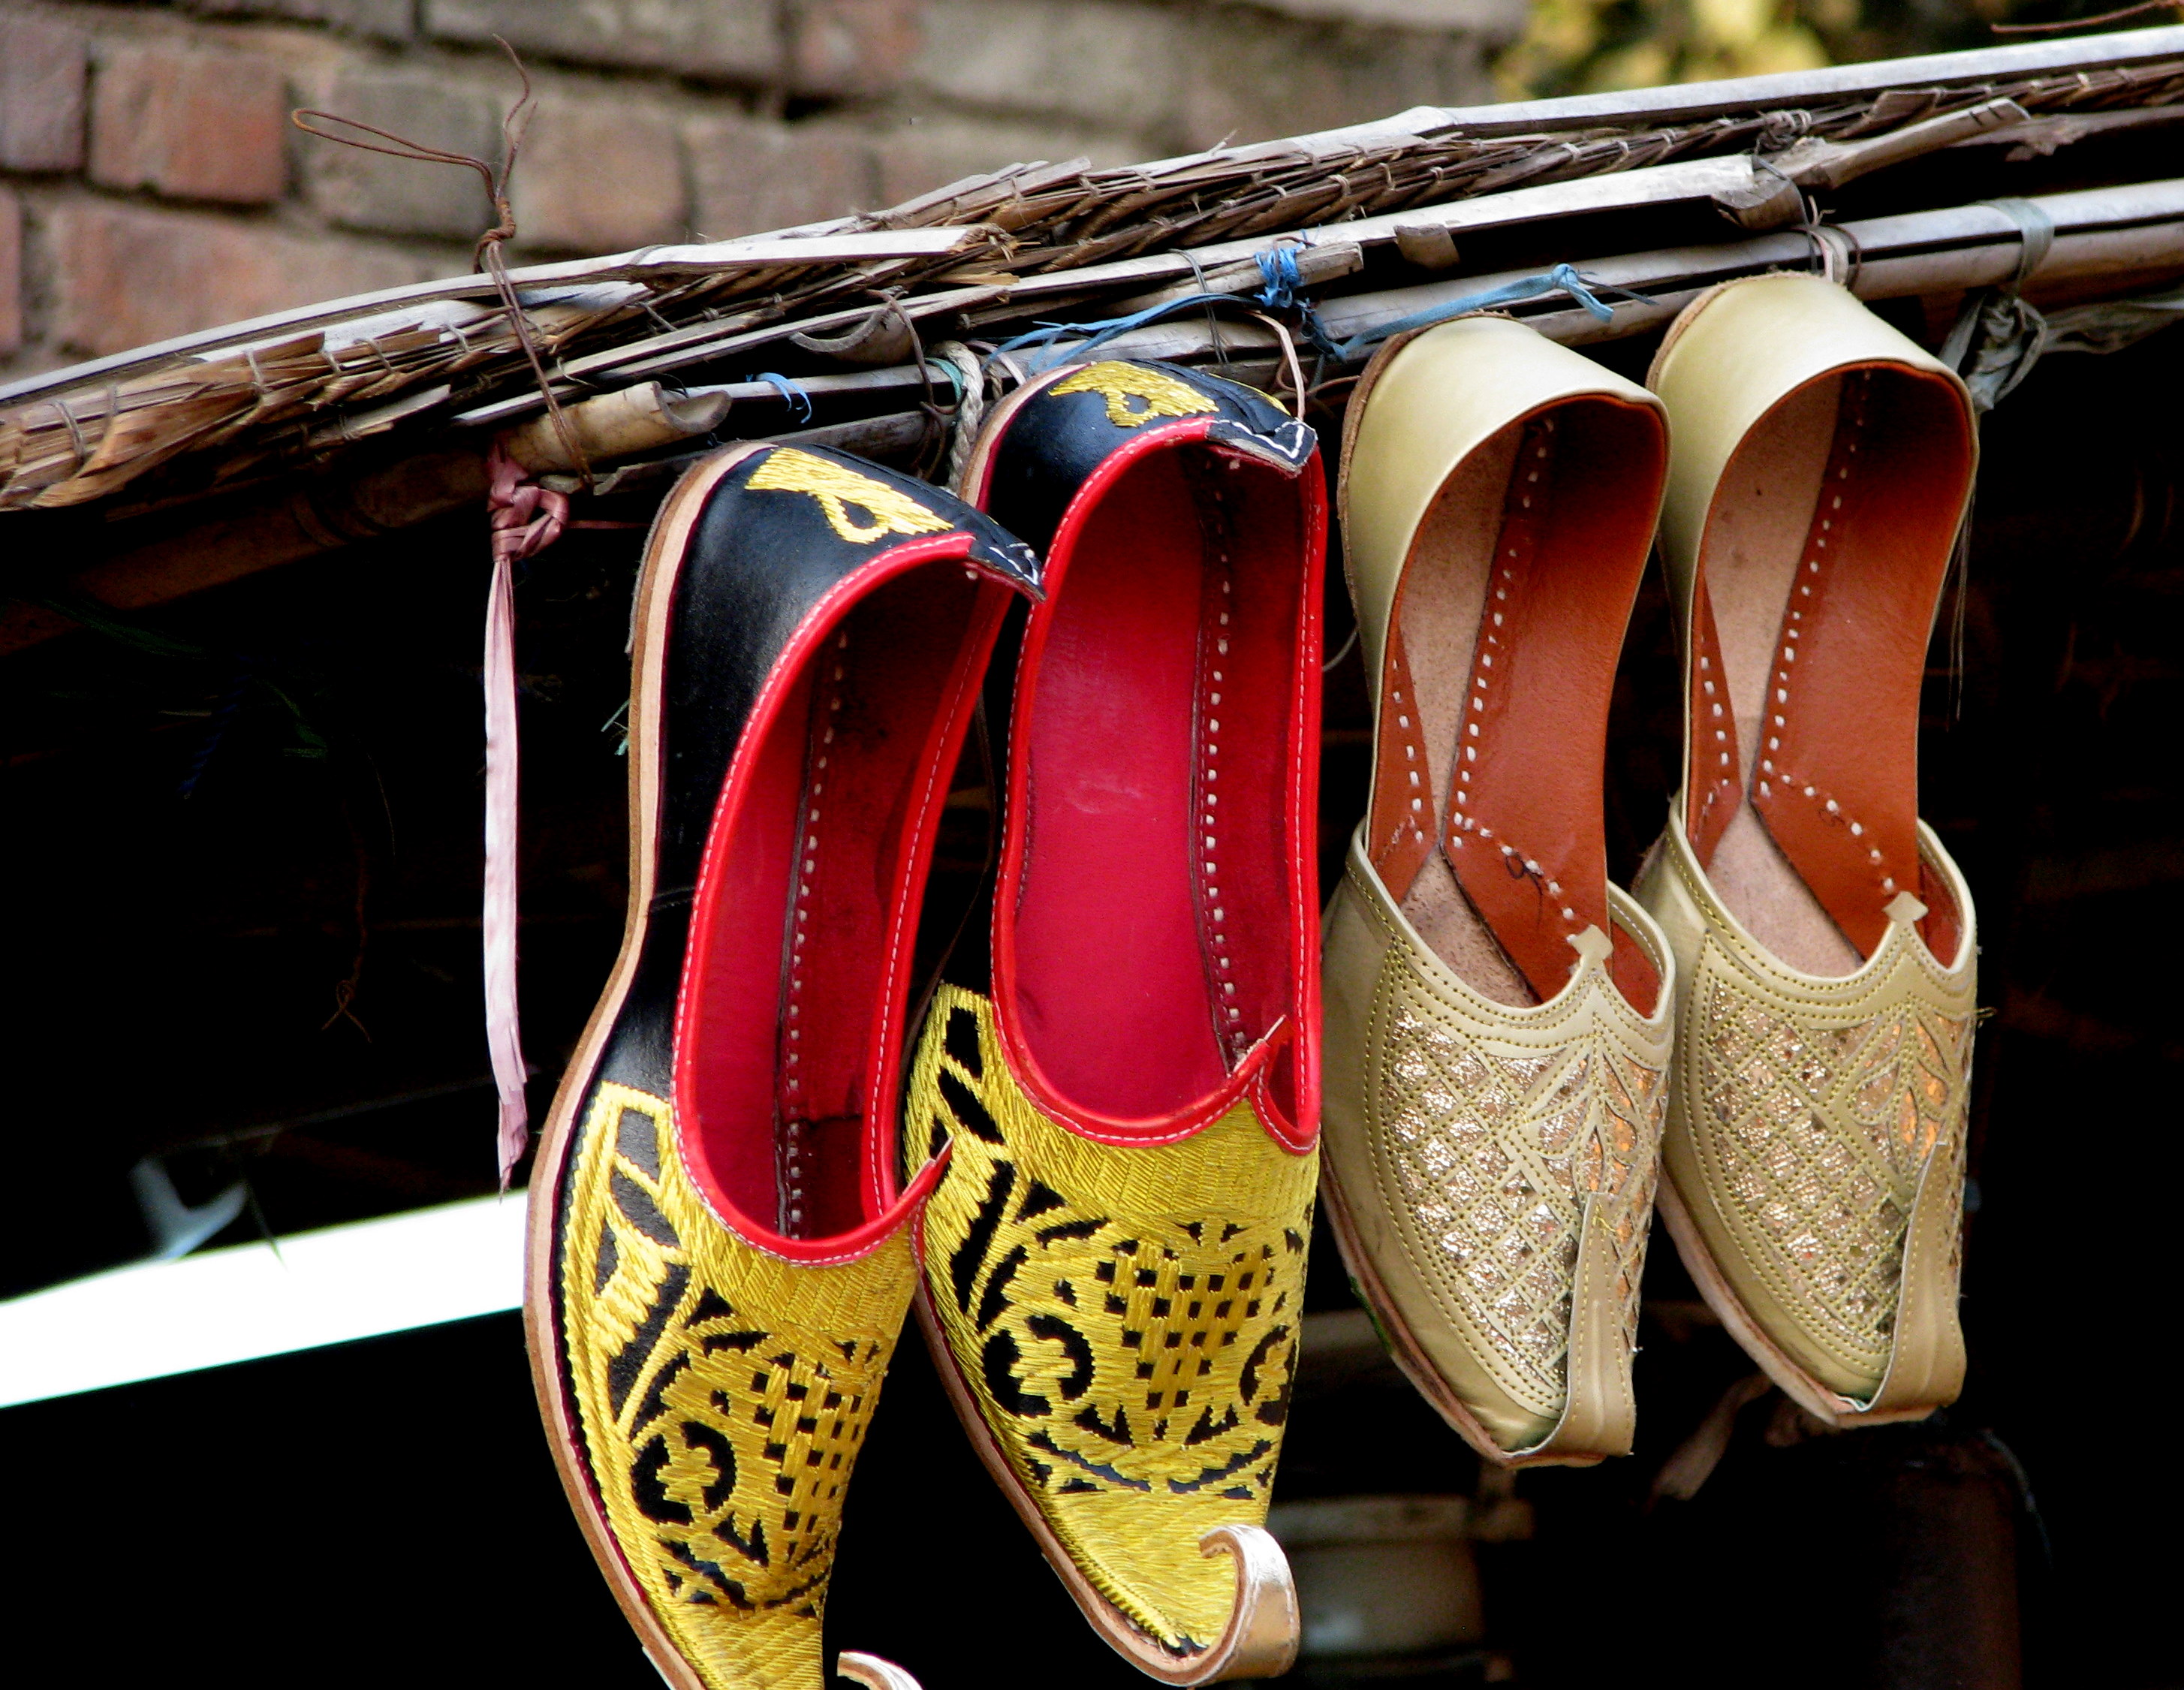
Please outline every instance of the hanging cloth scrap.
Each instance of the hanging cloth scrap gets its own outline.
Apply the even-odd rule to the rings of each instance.
[[[2053,221],[2040,206],[2025,198],[2009,198],[1981,203],[2003,214],[2018,226],[2020,255],[2012,281],[2000,287],[1977,290],[1969,296],[1938,356],[1964,377],[1976,413],[1985,414],[2022,382],[2047,349],[2049,328],[2042,313],[2021,298],[2021,289],[2051,250],[2055,231]]]
[[[499,1100],[498,1167],[504,1191],[528,1142],[526,1072],[521,1048],[517,986],[519,762],[512,568],[558,539],[568,519],[568,499],[525,480],[525,471],[496,443],[488,465],[492,571],[485,623],[482,671],[486,746],[483,895],[482,913],[482,957],[487,1039]]]

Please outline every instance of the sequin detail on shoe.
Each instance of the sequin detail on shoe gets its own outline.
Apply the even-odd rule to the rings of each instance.
[[[1821,1345],[1877,1380],[1890,1359],[1909,1213],[1930,1158],[1961,1159],[1969,1087],[1971,1018],[1912,1001],[1863,1018],[1843,1019],[1769,1002],[1710,949],[1702,956],[1691,1002],[1703,1141],[1718,1159],[1722,1190],[1736,1210],[1756,1223],[1769,1279],[1778,1282]]]
[[[862,1258],[833,1266],[796,1265],[764,1253],[729,1233],[705,1206],[682,1168],[666,1103],[638,1090],[604,1083],[593,1099],[575,1155],[561,1244],[560,1288],[567,1366],[593,1482],[623,1560],[677,1646],[715,1690],[821,1690],[821,1618],[846,1488],[915,1280],[906,1227]]]
[[[947,986],[937,995],[909,1085],[906,1146],[953,1141],[951,1160],[922,1220],[927,1291],[964,1383],[1015,1475],[1078,1567],[1102,1596],[1173,1652],[1192,1654],[1220,1637],[1235,1601],[1236,1575],[1228,1559],[1201,1554],[1200,1537],[1219,1525],[1262,1525],[1284,1421],[1296,1346],[1318,1158],[1283,1150],[1245,1101],[1180,1142],[1120,1147],[1081,1139],[1040,1113],[1011,1079],[984,998]]]
[[[1517,1403],[1549,1423],[1562,1412],[1584,1199],[1598,1195],[1616,1247],[1615,1285],[1626,1344],[1633,1342],[1666,1096],[1665,1066],[1637,1060],[1613,1035],[1613,986],[1603,979],[1585,989],[1556,1028],[1538,1029],[1529,1048],[1480,1036],[1449,1013],[1401,946],[1390,947],[1384,968],[1375,1103],[1387,1157],[1419,1244],[1418,1264],[1447,1307],[1485,1341],[1495,1379]]]

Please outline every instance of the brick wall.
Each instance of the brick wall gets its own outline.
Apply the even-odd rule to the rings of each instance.
[[[467,269],[471,240],[490,219],[472,172],[396,161],[308,139],[287,124],[292,106],[320,107],[454,151],[497,157],[499,122],[516,85],[494,35],[524,54],[540,98],[513,195],[526,256],[565,256],[761,230],[889,204],[972,172],[1031,159],[1118,163],[1362,120],[1420,103],[1472,103],[1489,98],[1488,60],[1523,27],[1525,0],[192,0],[166,5],[0,0],[0,376],[17,375],[296,304]]]

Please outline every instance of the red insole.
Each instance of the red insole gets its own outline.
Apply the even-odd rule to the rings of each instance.
[[[932,832],[969,716],[971,694],[1006,600],[1006,588],[968,580],[959,559],[917,566],[876,588],[805,647],[777,706],[746,731],[759,735],[741,800],[716,817],[694,917],[677,1051],[677,1089],[692,1170],[741,1215],[789,1238],[826,1238],[863,1222],[865,1156],[886,1140],[911,939]]]
[[[1294,996],[1285,798],[1301,555],[1292,497],[1251,498],[1271,471],[1206,451],[1166,451],[1139,460],[1107,489],[1073,542],[1049,559],[1049,603],[1033,614],[1013,730],[1023,762],[1025,855],[1012,915],[1016,1023],[1045,1079],[1067,1101],[1115,1119],[1164,1119],[1219,1087],[1235,1057],[1291,1009]]]

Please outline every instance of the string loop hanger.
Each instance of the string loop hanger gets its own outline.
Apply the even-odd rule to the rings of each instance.
[[[429,146],[354,118],[313,108],[292,110],[291,121],[299,131],[320,139],[412,162],[443,164],[476,172],[496,221],[479,236],[474,248],[473,271],[485,274],[493,268],[502,243],[515,237],[518,231],[508,195],[523,139],[537,101],[527,71],[514,48],[498,34],[492,38],[503,47],[521,82],[521,96],[504,115],[502,122],[503,154],[499,169],[471,154]],[[376,139],[316,126],[323,123]]]
[[[509,276],[503,248],[519,231],[509,196],[512,178],[537,99],[527,70],[511,44],[494,35],[520,79],[521,94],[502,118],[503,154],[498,168],[472,155],[425,144],[354,118],[314,109],[297,109],[290,114],[293,126],[315,137],[411,162],[447,165],[477,173],[495,220],[477,238],[473,251],[473,271],[492,276],[515,337],[526,358],[560,443],[588,488],[593,482],[588,461],[553,388],[520,299]]]

